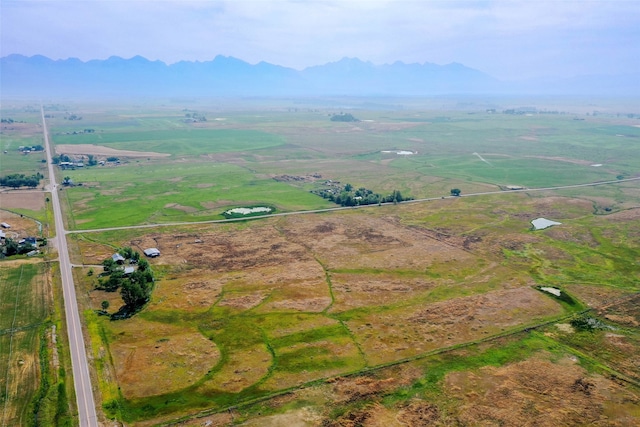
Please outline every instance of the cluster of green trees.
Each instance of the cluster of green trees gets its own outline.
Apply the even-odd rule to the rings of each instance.
[[[354,206],[387,203],[397,203],[414,199],[410,197],[404,197],[399,190],[395,190],[390,194],[386,196],[381,195],[363,187],[356,189],[350,184],[347,183],[343,188],[335,187],[316,190],[312,190],[311,192],[342,206]]]
[[[62,154],[58,156],[53,156],[52,159],[53,164],[58,164],[62,162],[70,162],[71,160],[72,159],[68,156],[64,154]]]
[[[40,181],[44,176],[38,172],[36,174],[29,176],[22,174],[11,174],[0,178],[0,186],[5,186],[14,188],[18,188],[24,186],[33,188],[37,187]]]
[[[0,258],[9,257],[15,255],[21,255],[25,254],[37,248],[30,244],[25,244],[21,245],[14,240],[10,238],[6,238],[4,244],[0,253]]]
[[[119,288],[122,299],[126,306],[126,312],[131,313],[135,313],[147,303],[152,293],[154,280],[152,271],[149,264],[145,259],[141,259],[140,254],[128,246],[119,250],[119,254],[125,259],[129,266],[137,265],[137,268],[130,274],[126,275],[123,266],[115,262],[112,258],[108,258],[103,261],[104,272],[99,279],[96,288],[104,290],[108,292],[116,292]]]
[[[29,146],[21,147],[20,151],[24,152],[25,151],[44,151],[44,147],[41,145],[35,145],[33,146]]]
[[[338,114],[333,114],[330,119],[331,121],[346,122],[358,122],[359,120],[349,113],[342,113]]]
[[[186,113],[185,116],[187,119],[191,119],[196,121],[199,122],[206,122],[207,120],[203,113],[201,114],[197,112],[194,112],[190,113]]]

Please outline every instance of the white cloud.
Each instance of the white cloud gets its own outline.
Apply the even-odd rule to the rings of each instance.
[[[230,55],[254,63],[262,60],[298,69],[339,59],[344,56],[356,57],[376,63],[407,62],[462,63],[500,77],[513,78],[531,75],[639,71],[640,41],[640,1],[603,1],[501,1],[319,0],[149,1],[145,0],[47,1],[24,1],[2,0],[2,53],[42,54],[55,58],[78,57],[84,60],[114,55],[130,57],[138,54],[170,63],[182,60],[209,60],[219,54]]]

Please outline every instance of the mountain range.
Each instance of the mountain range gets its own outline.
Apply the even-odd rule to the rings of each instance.
[[[55,60],[39,55],[29,57],[13,54],[0,58],[0,87],[2,96],[39,97],[47,96],[62,97],[208,96],[237,97],[263,96],[272,97],[340,95],[351,96],[424,96],[451,94],[518,94],[640,96],[640,74],[616,76],[583,76],[572,78],[503,82],[487,74],[458,63],[444,65],[395,62],[391,64],[377,65],[354,58],[344,58],[338,61],[298,70],[263,62],[253,65],[236,58],[220,55],[209,61],[182,61],[169,65],[160,61],[152,61],[140,56],[125,59],[115,56],[102,60],[82,61],[74,58]]]

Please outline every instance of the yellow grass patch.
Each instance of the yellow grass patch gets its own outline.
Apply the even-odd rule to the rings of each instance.
[[[196,331],[165,324],[149,322],[136,317],[122,321],[116,322],[111,325],[112,338],[111,351],[119,384],[123,393],[126,398],[136,398],[166,393],[184,388],[202,378],[219,361],[220,353],[215,344]]]
[[[457,298],[418,307],[411,307],[383,312],[378,312],[347,322],[371,364],[379,364],[412,356],[436,349],[479,339],[500,332],[518,325],[530,324],[544,317],[562,314],[562,307],[550,298],[528,287],[521,288],[492,291],[485,294]]]
[[[226,364],[214,375],[212,379],[206,382],[197,391],[205,393],[218,391],[229,392],[238,392],[254,384],[267,374],[268,370],[272,363],[272,356],[263,344],[258,344],[253,346],[236,350],[230,353]]]
[[[26,209],[34,211],[39,211],[45,208],[45,193],[38,190],[15,190],[13,191],[4,191],[0,192],[0,207],[3,209],[11,209],[15,208]]]
[[[100,156],[135,157],[167,157],[171,154],[152,152],[148,152],[124,150],[115,149],[103,146],[91,144],[60,144],[55,146],[55,151],[57,154],[78,155],[95,155]]]
[[[580,366],[570,361],[566,363],[553,363],[540,356],[502,367],[485,367],[476,372],[465,371],[449,373],[445,379],[445,391],[450,397],[461,402],[457,409],[457,418],[461,424],[487,425],[535,425],[548,426],[571,425],[627,425],[637,411],[638,397],[633,395],[614,382],[598,375],[590,375]]]

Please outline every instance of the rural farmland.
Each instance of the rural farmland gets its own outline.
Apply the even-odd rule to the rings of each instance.
[[[350,111],[360,121],[342,122],[329,120],[348,99],[314,105],[254,103],[227,109],[205,103],[138,107],[65,104],[84,119],[72,122],[50,109],[47,124],[58,161],[70,159],[56,169],[68,233],[67,238],[101,421],[135,425],[237,425],[372,426],[497,424],[510,425],[634,425],[640,416],[639,326],[640,256],[640,159],[636,153],[640,129],[638,120],[616,112],[588,116],[584,106],[567,103],[561,113],[509,114],[480,109],[435,109],[429,101],[407,100],[407,108],[373,109],[354,106]],[[153,278],[153,292],[144,305],[130,311],[125,304],[124,271],[148,270]],[[185,121],[185,110],[207,116],[207,121]],[[536,231],[532,222],[542,217],[554,224]],[[134,258],[150,248],[157,248],[160,256]],[[2,274],[19,274],[13,267]]]

